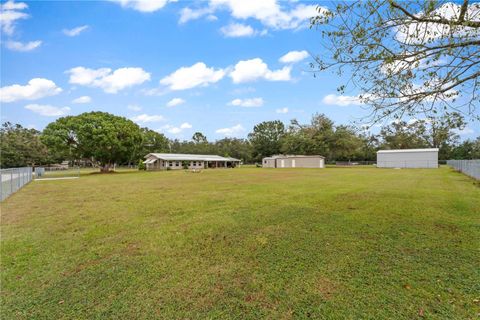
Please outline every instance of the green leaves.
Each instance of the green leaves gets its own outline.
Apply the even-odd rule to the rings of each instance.
[[[37,164],[43,164],[49,162],[47,147],[39,140],[39,130],[25,128],[18,124],[14,125],[6,121],[2,126],[0,130],[0,148],[1,152],[0,165],[2,168],[27,166]]]
[[[138,125],[125,118],[102,112],[90,112],[78,115],[61,118],[47,126],[43,132],[42,137],[42,141],[50,148],[62,154],[69,159],[93,158],[98,161],[103,165],[129,161],[138,156],[135,152],[142,147],[143,139],[142,132]]]
[[[480,85],[480,41],[478,37],[480,33],[480,23],[476,19],[478,4],[466,1],[461,4],[443,1],[380,1],[370,0],[366,1],[345,2],[333,8],[328,20],[312,19],[312,24],[320,30],[322,45],[330,52],[315,58],[316,64],[312,67],[316,73],[331,69],[342,77],[347,75],[343,83],[367,95],[365,103],[372,111],[371,121],[377,121],[387,118],[400,118],[404,115],[437,114],[447,111],[459,110],[473,120],[480,120],[478,109],[480,97],[477,93]],[[341,87],[338,92],[344,92],[345,87]]]
[[[249,135],[250,142],[252,143],[254,156],[257,160],[261,160],[262,157],[278,154],[280,153],[282,140],[285,134],[285,127],[283,123],[278,120],[273,121],[266,121],[256,125],[253,130]]]

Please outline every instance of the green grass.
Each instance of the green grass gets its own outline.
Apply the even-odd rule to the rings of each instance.
[[[97,174],[83,175],[80,179],[33,182],[2,203],[1,242],[1,319],[304,319],[475,319],[480,311],[480,188],[471,179],[448,168],[399,170],[360,167],[317,169],[265,169],[253,168],[206,170],[199,174],[180,171],[150,172],[128,172],[104,175]]]

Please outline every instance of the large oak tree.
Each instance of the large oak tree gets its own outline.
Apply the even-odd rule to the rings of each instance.
[[[49,124],[44,130],[41,137],[42,140],[50,149],[62,154],[68,159],[92,158],[101,163],[101,172],[108,172],[114,163],[127,162],[131,160],[133,155],[136,155],[143,143],[142,132],[138,125],[123,117],[116,116],[105,112],[91,112],[73,116],[63,117]]]

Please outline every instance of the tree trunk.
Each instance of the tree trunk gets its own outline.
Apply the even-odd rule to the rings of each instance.
[[[110,172],[110,164],[108,163],[104,164],[100,167],[101,174],[102,173],[106,173]]]

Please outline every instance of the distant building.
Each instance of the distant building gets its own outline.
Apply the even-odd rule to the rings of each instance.
[[[233,168],[239,165],[241,160],[233,158],[214,155],[179,154],[161,153],[151,153],[145,156],[146,160],[144,162],[146,166],[147,170],[166,170],[167,168],[174,169],[183,169],[185,161],[188,165],[189,169],[219,168]]]
[[[262,160],[262,164],[263,168],[325,168],[325,157],[318,155],[276,155],[275,156],[267,157]]]
[[[381,150],[377,152],[377,167],[382,168],[438,168],[438,148],[430,148],[428,149],[409,149],[387,150]]]

